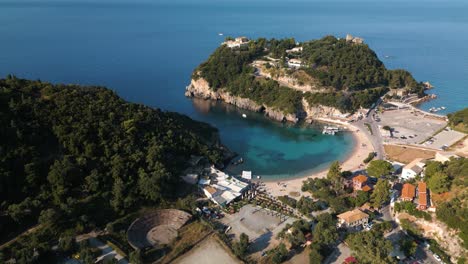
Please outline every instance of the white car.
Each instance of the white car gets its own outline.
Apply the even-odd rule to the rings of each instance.
[[[442,262],[441,258],[436,254],[433,255],[435,259],[439,262]]]

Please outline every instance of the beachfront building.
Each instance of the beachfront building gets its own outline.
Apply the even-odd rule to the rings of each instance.
[[[249,186],[249,184],[241,181],[217,169],[212,166],[209,172],[209,179],[203,178],[199,180],[199,185],[202,189],[205,195],[211,200],[215,203],[221,206],[225,206],[227,205],[236,199],[242,196]]]
[[[288,67],[291,68],[299,68],[303,66],[302,61],[300,59],[296,59],[292,58],[294,59],[289,59],[287,63]]]
[[[222,45],[225,45],[229,47],[230,48],[238,48],[243,47],[248,45],[249,41],[250,40],[246,37],[238,37],[234,39],[229,39],[222,43]]]
[[[421,158],[417,158],[405,166],[403,167],[401,177],[404,180],[412,179],[423,172],[423,170],[425,166],[425,161]]]
[[[407,201],[411,202],[415,198],[416,188],[415,186],[409,183],[405,183],[403,186],[401,193],[400,199],[403,201]]]
[[[459,156],[452,152],[437,152],[434,159],[436,161],[443,163],[448,161],[452,158],[458,159],[459,157]]]
[[[419,182],[418,185],[418,202],[417,209],[420,210],[426,210],[428,206],[428,200],[427,187],[425,182]]]
[[[337,216],[338,218],[338,226],[340,227],[344,227],[348,228],[366,224],[368,223],[369,215],[365,213],[358,209],[353,209],[355,210],[345,212]]]
[[[252,178],[252,172],[250,171],[242,171],[242,178],[247,180],[251,180]]]

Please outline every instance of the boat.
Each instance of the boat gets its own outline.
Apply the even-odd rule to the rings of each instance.
[[[261,176],[257,176],[257,179],[261,179]]]
[[[223,33],[218,33],[219,36],[223,36]]]
[[[233,163],[231,164],[236,166],[243,163],[244,161],[242,157],[240,158],[236,161],[232,162]]]
[[[442,106],[441,109],[444,110],[447,108],[444,106]]]
[[[340,131],[338,127],[329,126],[325,126],[322,132],[322,134],[327,135],[334,135]]]
[[[246,114],[242,114],[242,117],[245,118],[248,116]]]

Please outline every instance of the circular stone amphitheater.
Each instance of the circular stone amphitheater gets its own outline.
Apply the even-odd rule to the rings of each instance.
[[[185,212],[180,210],[172,209],[162,209],[147,214],[135,220],[130,226],[127,231],[127,238],[130,245],[135,249],[141,249],[168,244],[176,238],[178,234],[178,230],[191,218],[191,214]]]

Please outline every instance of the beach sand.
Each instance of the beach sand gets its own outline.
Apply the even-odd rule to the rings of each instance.
[[[340,162],[342,170],[354,171],[365,167],[360,164],[364,165],[363,160],[367,157],[369,153],[374,151],[372,144],[365,134],[356,127],[346,123],[347,128],[353,135],[355,142],[355,146],[351,154],[344,160]],[[313,173],[309,175],[296,179],[272,181],[264,182],[266,191],[271,195],[276,196],[287,195],[298,198],[299,196],[310,196],[309,192],[303,193],[301,189],[303,181],[309,178],[323,178],[327,175],[328,169],[322,171]]]

